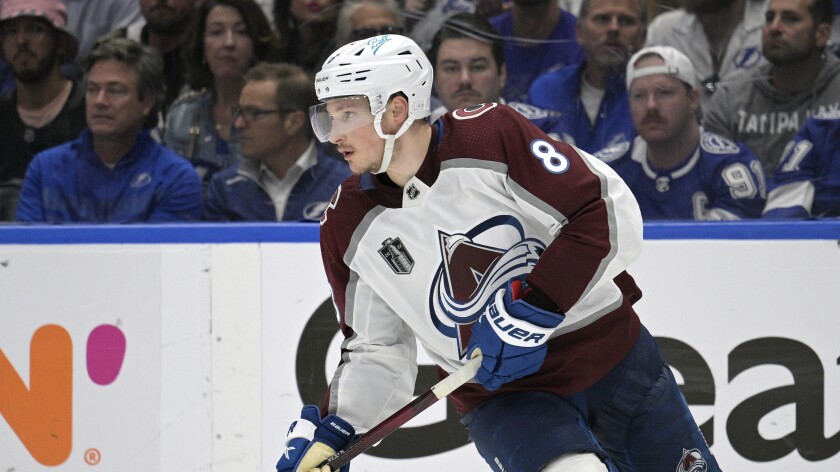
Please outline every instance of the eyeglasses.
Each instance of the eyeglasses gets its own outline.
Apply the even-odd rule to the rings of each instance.
[[[234,106],[232,109],[232,114],[234,123],[240,116],[246,124],[250,124],[257,120],[262,115],[286,113],[297,111],[296,109],[276,109],[270,110],[251,107],[246,107]]]
[[[351,40],[353,41],[370,38],[375,36],[389,34],[396,34],[400,35],[404,33],[404,28],[397,25],[387,25],[378,29],[370,28],[361,28],[352,30],[350,34]]]
[[[13,21],[0,26],[0,38],[5,41],[11,38],[17,38],[22,31],[24,38],[30,41],[38,41],[44,38],[50,30],[50,26],[39,20],[25,20],[21,21]]]

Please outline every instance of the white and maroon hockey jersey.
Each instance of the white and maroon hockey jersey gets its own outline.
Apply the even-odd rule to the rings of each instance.
[[[463,366],[472,323],[478,319],[494,292],[515,276],[526,276],[528,281],[548,295],[566,317],[548,343],[548,354],[540,371],[490,392],[471,382],[450,395],[462,414],[493,395],[514,390],[539,390],[569,395],[591,385],[606,373],[629,351],[638,336],[640,323],[631,306],[641,293],[625,269],[639,254],[642,241],[642,221],[638,205],[624,182],[605,163],[571,146],[554,141],[511,108],[496,104],[485,104],[447,114],[435,123],[431,145],[418,174],[401,189],[389,184],[383,174],[350,177],[337,191],[321,222],[321,247],[323,260],[344,335],[341,361],[329,388],[329,408],[363,433],[411,400],[416,373],[416,345],[418,341],[445,374]]]

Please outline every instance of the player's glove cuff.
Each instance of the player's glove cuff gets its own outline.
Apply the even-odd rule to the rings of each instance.
[[[497,291],[494,302],[489,306],[483,318],[480,322],[489,321],[490,325],[502,341],[507,344],[520,347],[537,347],[547,342],[549,337],[565,318],[564,314],[541,309],[526,302],[523,297],[528,289],[527,285],[523,280],[516,279],[509,281],[505,289]]]
[[[284,451],[275,468],[280,472],[309,472],[317,467],[324,461],[346,446],[355,436],[354,429],[351,425],[336,415],[329,415],[321,420],[320,411],[315,405],[305,405],[301,412],[301,418],[292,423],[288,433]],[[349,463],[342,471],[349,470]]]

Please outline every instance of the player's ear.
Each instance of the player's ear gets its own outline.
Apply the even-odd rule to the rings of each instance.
[[[387,112],[394,121],[401,123],[408,117],[408,100],[403,94],[395,94],[390,100],[388,105]]]

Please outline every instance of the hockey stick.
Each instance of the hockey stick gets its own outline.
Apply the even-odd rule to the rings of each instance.
[[[482,357],[479,350],[476,355],[458,370],[454,372],[393,414],[375,426],[341,451],[337,452],[319,465],[318,470],[328,465],[332,471],[337,470],[393,432],[410,420],[418,415],[440,399],[445,397],[474,377],[481,365]]]

